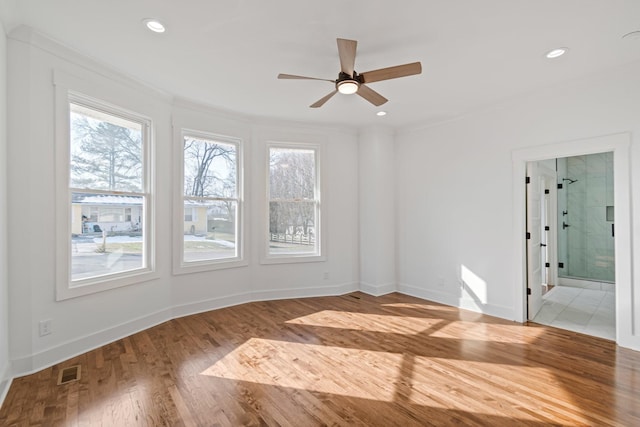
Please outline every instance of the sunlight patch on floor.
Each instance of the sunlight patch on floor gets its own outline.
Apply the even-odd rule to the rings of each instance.
[[[447,338],[458,337],[455,339],[466,339],[490,342],[506,343],[529,344],[535,341],[540,335],[544,333],[544,329],[540,328],[536,329],[517,324],[509,325],[477,322],[473,322],[458,320],[449,323],[438,330],[429,335],[432,337],[441,338]],[[523,328],[528,328],[524,334]]]
[[[201,375],[311,391],[383,401],[393,401],[396,383],[403,356],[399,354],[317,345],[296,343],[256,338],[252,338],[201,373]],[[352,368],[354,360],[359,360],[364,369],[354,372]],[[340,371],[344,374],[340,376],[326,376],[325,373]]]
[[[422,332],[443,321],[440,319],[417,317],[397,316],[327,310],[325,310],[287,321],[286,323],[305,325],[317,326],[329,328],[337,328],[343,330],[353,330],[413,335]]]
[[[537,421],[540,414],[547,415],[551,420],[557,415],[552,412],[546,413],[545,400],[551,399],[544,389],[531,389],[529,379],[535,379],[536,384],[545,384],[552,392],[553,399],[571,402],[572,398],[563,385],[558,385],[558,379],[551,370],[545,368],[520,366],[444,358],[415,356],[412,368],[412,390],[410,398],[411,403],[470,412],[489,415],[504,415],[504,407],[510,407],[517,411],[517,420],[522,421]],[[534,397],[532,404],[538,414],[530,414],[526,411],[517,410],[522,398],[512,396],[524,394]],[[477,373],[483,375],[482,388],[478,388]],[[520,387],[513,388],[514,378],[520,378]],[[483,395],[481,400],[476,397]]]

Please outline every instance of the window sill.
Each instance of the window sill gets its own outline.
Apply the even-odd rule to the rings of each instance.
[[[132,285],[157,279],[161,276],[157,272],[146,269],[138,272],[131,272],[121,277],[109,278],[105,278],[102,280],[89,281],[84,281],[76,285],[66,283],[56,288],[56,300],[60,301],[92,294],[118,288]]]
[[[173,275],[179,275],[203,272],[220,270],[234,268],[244,267],[249,265],[248,260],[238,260],[237,259],[230,261],[219,261],[215,262],[209,261],[197,262],[183,263],[179,265],[175,265],[173,269]]]
[[[326,256],[322,255],[284,255],[282,256],[269,256],[265,257],[260,260],[260,264],[282,264],[301,263],[324,262],[326,261]]]

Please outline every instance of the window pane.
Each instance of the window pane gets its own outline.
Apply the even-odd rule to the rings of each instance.
[[[184,254],[183,258],[184,262],[189,262],[224,259],[238,256],[236,243],[237,239],[236,223],[237,219],[237,201],[185,200],[185,213],[189,211],[194,213],[188,218],[185,214],[184,229]]]
[[[71,272],[72,281],[137,269],[145,267],[143,255],[144,239],[142,229],[144,214],[144,197],[107,194],[72,193],[71,231]],[[131,214],[124,215],[125,210]]]
[[[72,188],[81,188],[97,190],[116,191],[141,192],[143,188],[142,145],[142,128],[141,124],[82,106],[70,103],[70,154],[71,158],[70,171],[70,184]]]
[[[315,166],[315,151],[306,149],[276,148],[270,148],[270,199],[314,199],[316,175]]]
[[[194,197],[206,197],[237,198],[237,149],[236,144],[216,142],[200,138],[184,136],[184,195]]]
[[[273,254],[293,254],[316,253],[316,235],[315,224],[317,223],[316,204],[314,201],[298,201],[296,202],[270,202],[269,209],[269,229],[270,233],[269,252]]]

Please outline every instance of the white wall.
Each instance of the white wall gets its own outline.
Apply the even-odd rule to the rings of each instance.
[[[359,188],[360,232],[360,288],[364,291],[373,295],[382,295],[396,290],[395,239],[395,229],[396,225],[395,208],[394,133],[393,129],[380,127],[371,127],[361,131],[359,135]]]
[[[9,348],[8,285],[7,258],[7,233],[8,229],[7,222],[7,152],[6,147],[7,143],[6,120],[6,87],[7,51],[5,31],[0,21],[0,403],[9,384],[10,370]]]
[[[238,131],[246,138],[248,179],[246,213],[249,217],[248,266],[193,274],[172,275],[172,143],[171,117],[175,108],[174,99],[129,80],[106,67],[78,56],[23,27],[9,36],[9,115],[8,177],[12,184],[8,192],[10,284],[10,355],[15,376],[30,372],[171,318],[220,307],[260,299],[270,299],[345,293],[357,288],[358,279],[357,170],[357,134],[343,129],[315,128],[296,124],[254,120],[195,106],[196,114],[205,115],[226,134]],[[156,244],[159,279],[86,296],[55,302],[55,288],[54,147],[54,92],[52,76],[54,68],[82,79],[113,84],[127,92],[125,101],[152,119],[155,125],[157,178],[156,213],[157,229]],[[261,195],[266,190],[266,173],[260,160],[266,140],[320,142],[323,159],[323,213],[327,220],[326,261],[314,263],[263,265],[258,262],[264,234],[259,232],[266,217]],[[43,337],[38,336],[38,321],[51,318],[53,334]]]
[[[640,169],[640,155],[638,135],[640,127],[640,64],[636,63],[606,74],[547,89],[523,98],[437,126],[404,130],[397,139],[398,255],[399,289],[403,292],[519,321],[523,283],[518,281],[520,258],[514,252],[514,241],[521,240],[514,233],[521,218],[515,218],[514,186],[522,186],[521,180],[514,182],[512,156],[515,150],[549,145],[548,152],[554,157],[554,146],[563,142],[625,132],[631,132],[630,166],[632,171]],[[632,174],[630,184],[633,213],[640,209],[640,174]],[[638,325],[632,325],[632,312],[627,312],[619,326],[626,330],[639,330]],[[640,284],[636,278],[628,287],[635,296],[640,293]],[[639,224],[635,224],[633,239],[634,247],[640,242]],[[635,335],[625,345],[640,349],[640,342]],[[640,265],[636,256],[635,271]],[[621,297],[631,300],[632,294]],[[640,308],[637,303],[631,310]]]

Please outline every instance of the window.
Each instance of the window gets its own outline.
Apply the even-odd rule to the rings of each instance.
[[[150,174],[149,170],[150,120],[98,100],[72,92],[64,84],[56,87],[56,112],[59,125],[56,145],[57,159],[58,195],[56,209],[58,214],[57,255],[59,269],[56,283],[58,300],[87,294],[143,281],[153,277],[150,225]]]
[[[240,232],[241,205],[240,140],[201,132],[184,130],[182,134],[182,177],[182,202],[184,213],[181,242],[181,261],[178,269],[205,269],[233,266],[242,259]]]
[[[276,259],[307,258],[320,256],[320,206],[318,170],[318,147],[304,144],[270,144],[268,154],[268,243],[267,258]]]
[[[149,118],[122,106],[121,102],[139,111],[153,112],[145,96],[113,80],[88,72],[81,78],[55,69],[52,77],[55,90],[55,173],[56,201],[55,205],[56,241],[56,300],[63,300],[151,280],[159,277],[155,270],[154,247],[154,211],[152,160],[152,123]]]
[[[122,277],[130,273],[140,273],[149,269],[148,222],[145,217],[148,210],[149,190],[146,176],[147,122],[83,97],[69,95],[69,189],[71,232],[69,245],[70,257],[70,284],[71,288]]]

